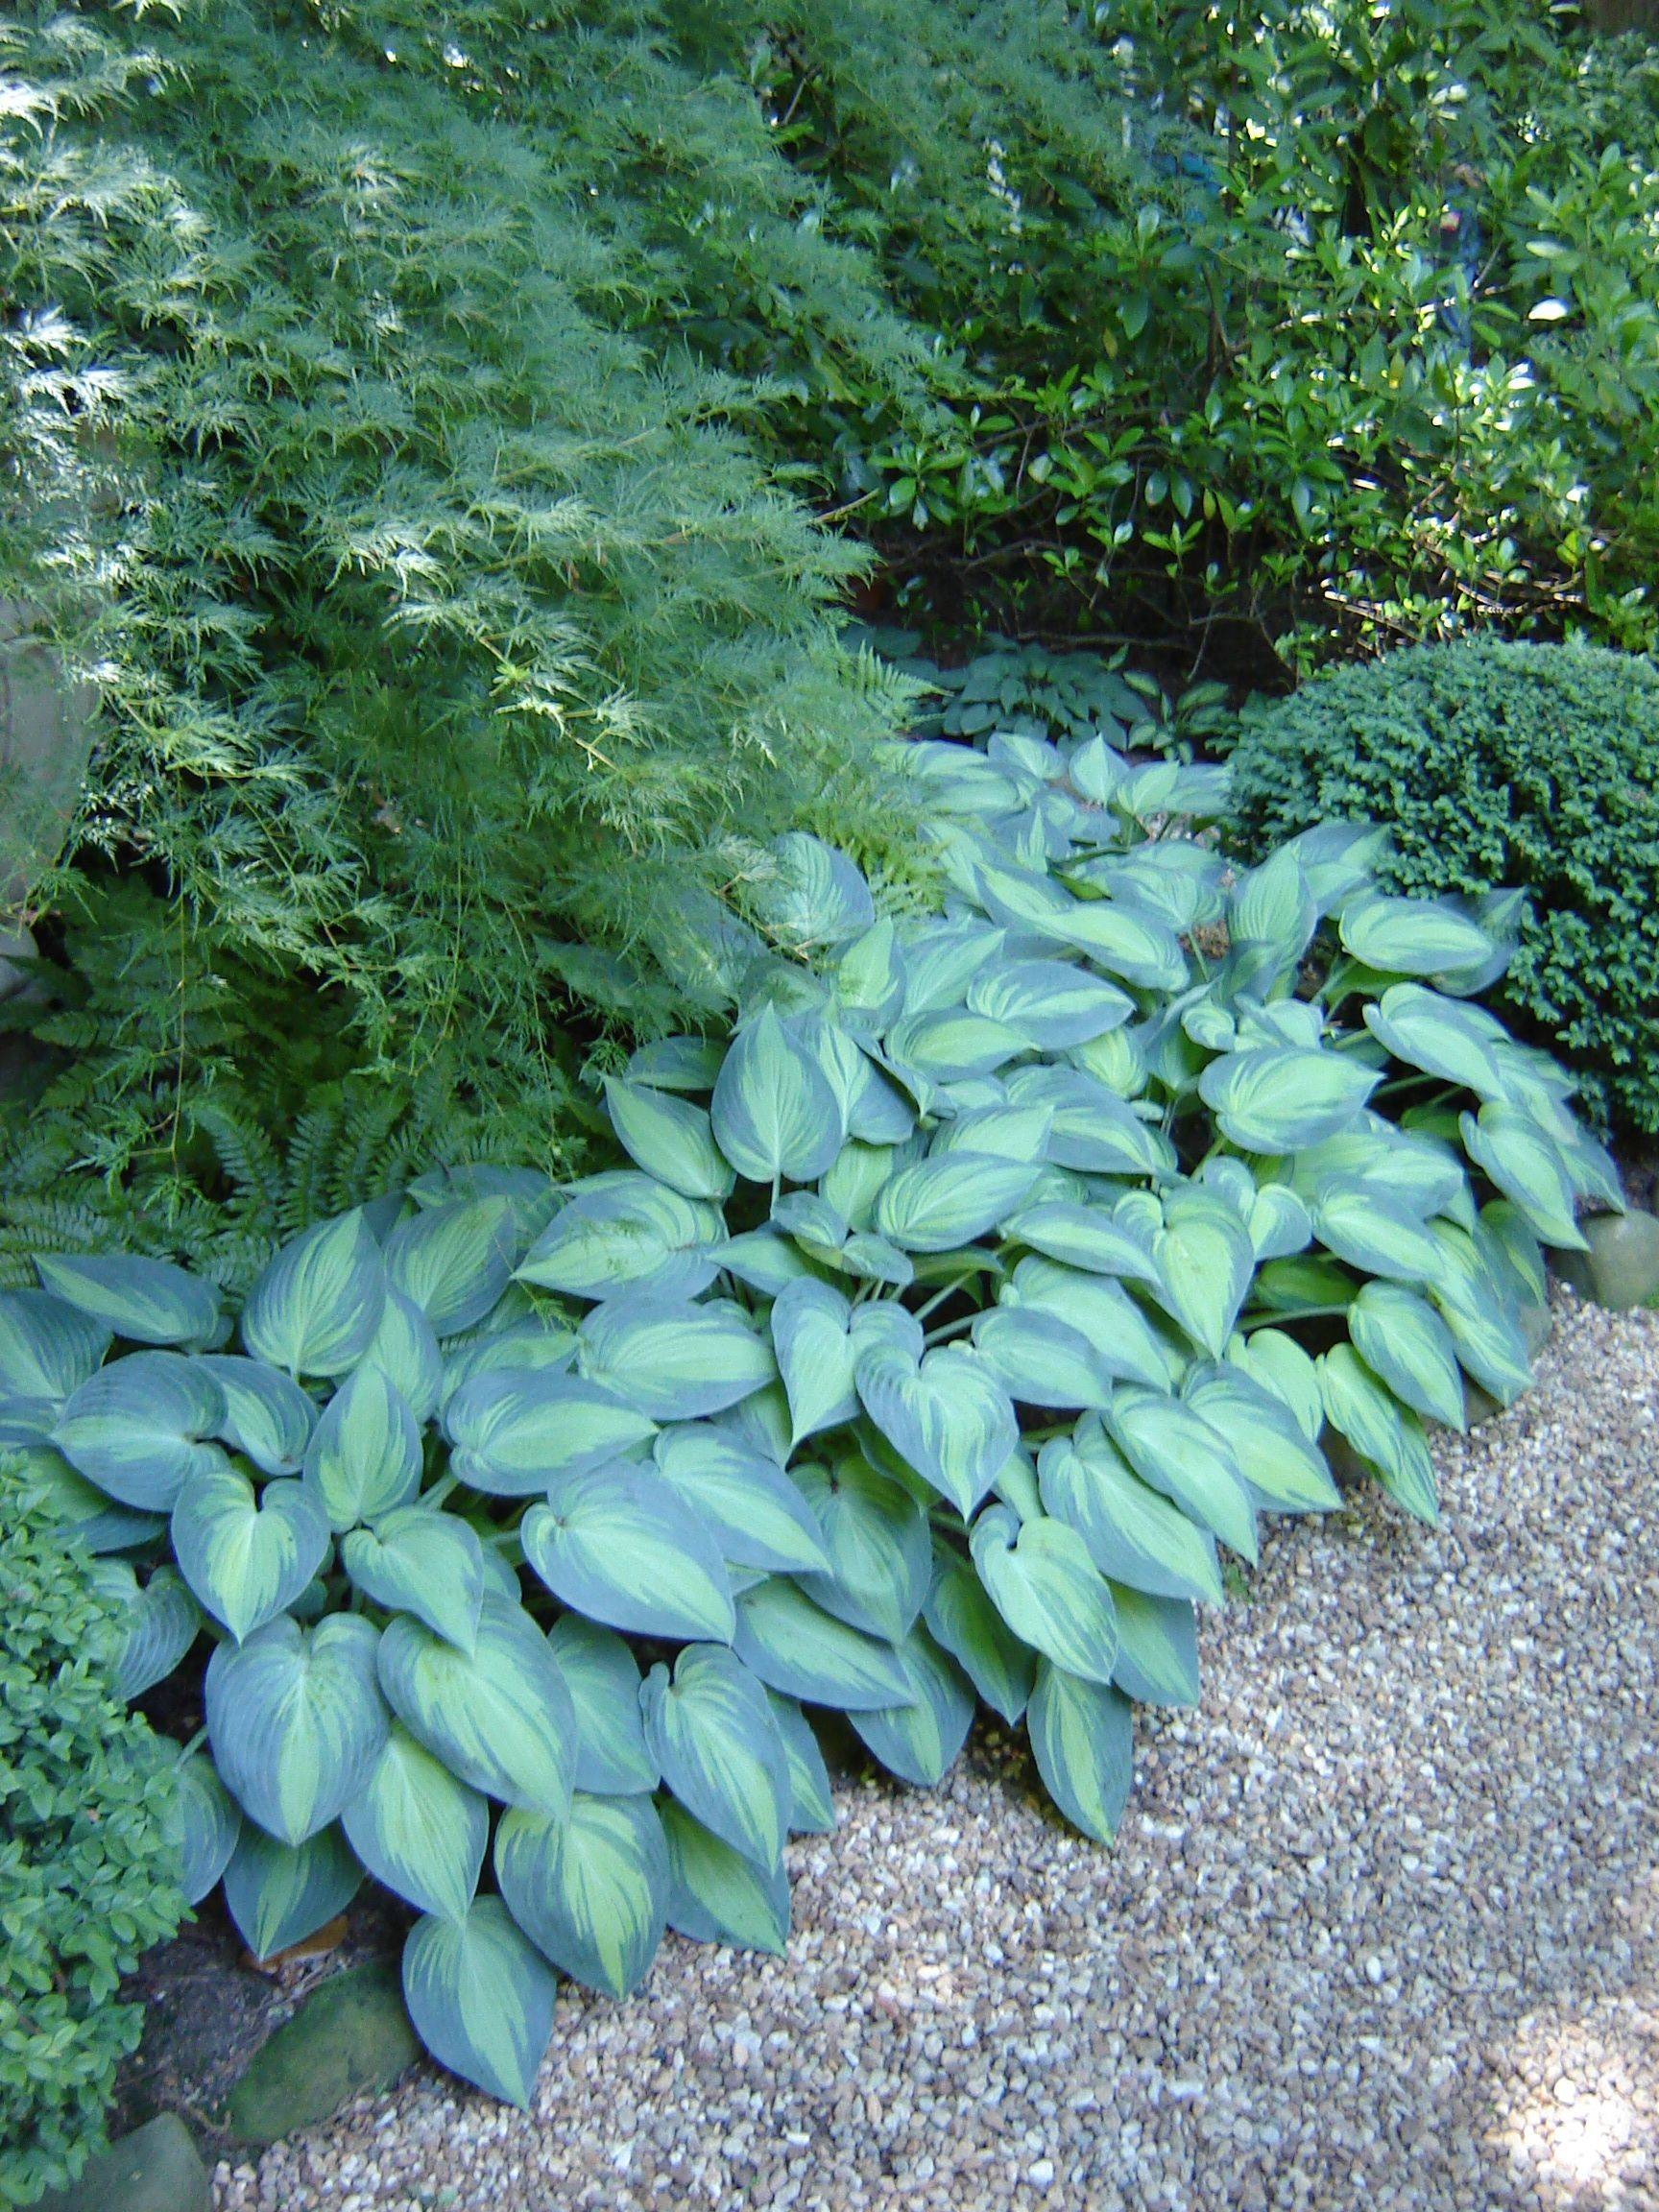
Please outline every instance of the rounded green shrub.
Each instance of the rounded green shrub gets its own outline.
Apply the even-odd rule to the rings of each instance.
[[[1245,849],[1256,855],[1321,819],[1365,818],[1390,826],[1394,849],[1378,865],[1389,887],[1413,894],[1479,893],[1510,885],[1527,894],[1516,954],[1501,991],[1505,1006],[1573,1066],[1587,1101],[1603,1119],[1659,1131],[1659,671],[1649,660],[1584,646],[1531,645],[1483,638],[1407,649],[1316,676],[1289,699],[1247,709],[1233,760],[1236,815]]]
[[[99,2141],[118,2061],[138,2042],[142,2008],[113,2002],[118,1984],[147,1946],[174,1933],[181,1909],[167,1824],[170,1783],[162,1753],[142,1718],[127,1711],[119,1673],[124,1638],[96,1567],[12,1472],[0,1482],[0,2205],[24,2204],[72,2178]]]

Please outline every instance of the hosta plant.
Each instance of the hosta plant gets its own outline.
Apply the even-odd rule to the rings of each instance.
[[[1262,1516],[1334,1507],[1334,1455],[1426,1520],[1437,1511],[1426,1424],[1463,1422],[1465,1376],[1506,1402],[1527,1380],[1527,1312],[1544,1298],[1541,1245],[1575,1243],[1575,1197],[1618,1198],[1608,1161],[1572,1118],[1566,1079],[1473,1003],[1503,965],[1507,908],[1381,897],[1365,834],[1313,830],[1237,879],[1195,830],[1223,806],[1219,771],[997,736],[982,753],[940,741],[902,749],[926,795],[950,898],[928,919],[881,918],[854,868],[810,838],[784,840],[775,877],[721,945],[742,1006],[731,1039],[655,1042],[605,1085],[625,1165],[561,1188],[507,1169],[454,1170],[311,1230],[277,1255],[231,1324],[207,1286],[150,1259],[42,1259],[39,1287],[0,1294],[6,1431],[94,1547],[131,1620],[124,1683],[134,1695],[205,1647],[204,1740],[181,1755],[179,1829],[190,1897],[217,1883],[255,1955],[279,1951],[341,1910],[367,1873],[416,1908],[403,1968],[411,2016],[436,2057],[496,2094],[523,2102],[549,2033],[558,1973],[619,1996],[638,1984],[662,1932],[781,1948],[789,1918],[784,1839],[833,1819],[810,1711],[841,1711],[884,1767],[930,1785],[959,1754],[978,1699],[1027,1735],[1060,1810],[1092,1838],[1111,1838],[1130,1789],[1132,1704],[1196,1697],[1198,1608],[1221,1602],[1223,1551],[1253,1561]]]

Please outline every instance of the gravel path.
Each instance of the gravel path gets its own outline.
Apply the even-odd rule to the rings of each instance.
[[[674,2212],[676,2207],[1123,2211],[1475,2212],[1659,2208],[1659,1314],[1614,1317],[1563,1297],[1538,1387],[1511,1415],[1441,1454],[1447,1525],[1430,1536],[1373,1507],[1273,1537],[1250,1595],[1205,1637],[1203,1709],[1138,1729],[1138,1789],[1115,1851],[1089,1846],[1043,1811],[1022,1754],[987,1734],[939,1792],[849,1786],[840,1834],[791,1847],[797,1924],[786,1961],[762,1960],[669,1940],[643,1993],[622,2008],[569,1992],[531,2116],[505,2111],[422,2072],[395,2097],[217,2176],[222,2208]]]

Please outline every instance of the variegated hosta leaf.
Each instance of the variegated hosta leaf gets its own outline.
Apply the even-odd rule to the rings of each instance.
[[[1128,1700],[1118,1691],[1068,1673],[1045,1659],[1041,1664],[1026,1718],[1033,1754],[1045,1786],[1066,1817],[1087,1836],[1106,1844],[1114,1840],[1132,1782],[1132,1726]]]
[[[1248,1491],[1262,1509],[1289,1513],[1322,1512],[1336,1508],[1341,1501],[1321,1453],[1306,1436],[1294,1414],[1276,1395],[1237,1365],[1217,1364],[1193,1372],[1183,1388],[1184,1401],[1229,1444]]]
[[[1055,1166],[1086,1174],[1144,1177],[1162,1181],[1176,1172],[1175,1148],[1160,1127],[1140,1116],[1103,1082],[1080,1070],[1040,1066],[1017,1070],[1007,1083],[1010,1096],[1022,1106],[1046,1106],[1051,1118],[1046,1156]]]
[[[373,1336],[352,1374],[375,1369],[397,1389],[420,1423],[429,1420],[453,1382],[449,1380],[445,1357],[428,1317],[411,1297],[396,1287],[390,1288]],[[498,1356],[493,1363],[502,1366],[513,1363],[506,1356]],[[538,1339],[551,1333],[536,1331]]]
[[[73,1394],[99,1367],[109,1346],[112,1333],[105,1324],[48,1292],[31,1289],[0,1289],[0,1393],[6,1397],[43,1401],[57,1406]]]
[[[1040,1491],[1044,1509],[1077,1531],[1097,1570],[1117,1582],[1159,1596],[1189,1598],[1220,1604],[1223,1588],[1214,1537],[1135,1474],[1097,1424],[1082,1424],[1071,1437],[1056,1437],[1044,1445],[1038,1460]]]
[[[646,1174],[628,1171],[589,1180],[562,1207],[536,1239],[517,1272],[517,1281],[597,1301],[643,1289],[674,1297],[695,1297],[708,1287],[718,1271],[723,1224],[717,1209],[687,1198]]]
[[[792,1444],[823,1429],[833,1427],[856,1417],[859,1402],[854,1384],[854,1347],[849,1332],[853,1314],[851,1302],[829,1286],[807,1278],[789,1285],[777,1295],[770,1317],[773,1345],[791,1411]]]
[[[1400,1504],[1431,1527],[1438,1519],[1437,1482],[1427,1443],[1417,1419],[1367,1367],[1351,1345],[1339,1344],[1320,1357],[1318,1363],[1322,1394],[1331,1425],[1348,1443]]]
[[[712,1131],[722,1153],[738,1174],[767,1185],[782,1178],[799,1184],[814,1181],[832,1162],[844,1134],[831,1086],[816,1058],[790,1022],[769,1005],[738,1031],[724,1060],[710,1104]]]
[[[51,1431],[51,1441],[79,1473],[118,1503],[146,1511],[167,1512],[192,1481],[225,1465],[224,1454],[207,1439],[222,1426],[226,1407],[221,1390],[205,1363],[173,1352],[142,1352],[98,1369],[71,1394]]]
[[[387,1286],[383,1260],[360,1208],[308,1230],[281,1249],[254,1283],[242,1311],[240,1329],[246,1351],[291,1375],[336,1376],[351,1368],[367,1350],[379,1321]]]
[[[570,1696],[552,1652],[526,1612],[491,1592],[485,1598],[475,1649],[466,1654],[406,1615],[395,1618],[382,1634],[377,1658],[380,1684],[388,1703],[408,1730],[462,1781],[487,1795],[563,1818],[569,1805],[574,1771],[577,1731]]]
[[[1413,976],[1447,976],[1483,965],[1498,948],[1484,930],[1451,902],[1362,895],[1346,902],[1338,929],[1344,949],[1372,971]]]
[[[250,1816],[283,1842],[298,1846],[333,1821],[368,1781],[386,1740],[389,1719],[376,1681],[375,1662],[379,1634],[363,1616],[336,1613],[307,1630],[286,1617],[272,1622],[237,1647],[221,1645],[208,1664],[205,1682],[205,1716],[208,1738],[220,1774]]]
[[[318,1414],[314,1403],[291,1377],[258,1360],[241,1356],[204,1357],[197,1363],[210,1375],[222,1392],[225,1413],[217,1434],[268,1476],[298,1473]]]
[[[650,1084],[605,1079],[606,1107],[619,1142],[640,1168],[684,1196],[697,1200],[722,1201],[733,1188],[733,1173],[714,1141],[709,1112]]]
[[[801,1586],[828,1612],[854,1627],[893,1643],[905,1634],[920,1611],[930,1582],[931,1559],[926,1519],[920,1505],[901,1484],[854,1456],[831,1468],[808,1464],[796,1468],[795,1477],[825,1538],[830,1569],[800,1576]]]
[[[1185,1599],[1147,1594],[1133,1588],[1113,1584],[1113,1596],[1119,1632],[1119,1649],[1115,1684],[1126,1696],[1140,1701],[1178,1707],[1196,1705],[1200,1688],[1195,1617],[1192,1605]]]
[[[968,988],[967,1007],[1014,1030],[1029,1047],[1053,1052],[1087,1042],[1129,1021],[1136,1009],[1128,994],[1080,966],[1055,960],[1026,960],[981,971]]]
[[[41,1256],[36,1263],[44,1288],[91,1317],[108,1332],[134,1343],[158,1346],[204,1347],[215,1339],[221,1326],[219,1299],[211,1285],[170,1262],[128,1254]]]
[[[1347,1327],[1355,1348],[1367,1366],[1408,1407],[1425,1418],[1460,1431],[1465,1427],[1465,1398],[1455,1341],[1435,1309],[1425,1299],[1394,1284],[1377,1282],[1365,1284],[1348,1310]]]
[[[493,1856],[501,1895],[517,1925],[551,1962],[571,1979],[617,1999],[627,1996],[643,1982],[666,1925],[670,1882],[668,1852],[660,1818],[648,1797],[590,1795],[578,1791],[565,1822],[514,1809],[503,1815],[497,1829]]]
[[[1306,1249],[1314,1237],[1311,1219],[1304,1201],[1289,1185],[1266,1184],[1257,1191],[1246,1217],[1246,1227],[1258,1262],[1294,1255]]]
[[[655,1041],[637,1049],[627,1063],[626,1075],[631,1081],[661,1090],[704,1095],[712,1090],[724,1055],[724,1044],[719,1040],[687,1035],[676,1035]]]
[[[1334,1175],[1324,1178],[1315,1189],[1310,1214],[1318,1240],[1338,1259],[1362,1273],[1414,1286],[1433,1277],[1439,1269],[1438,1247],[1423,1219],[1366,1179]]]
[[[837,1824],[827,1767],[812,1725],[797,1701],[768,1690],[767,1695],[784,1749],[790,1785],[789,1827],[793,1833],[830,1833]]]
[[[1020,1029],[963,1005],[907,1014],[888,1032],[887,1050],[901,1073],[914,1073],[936,1085],[951,1085],[998,1070],[1025,1050],[1025,1041]]]
[[[633,1650],[621,1636],[574,1613],[564,1613],[548,1632],[547,1642],[571,1698],[576,1725],[575,1786],[589,1794],[622,1795],[648,1793],[658,1786],[660,1772],[645,1739],[640,1710],[641,1677]]]
[[[824,1611],[792,1582],[774,1576],[738,1595],[733,1649],[768,1688],[805,1701],[845,1711],[878,1709],[902,1700],[908,1695],[908,1683],[888,1644],[865,1634]]]
[[[801,951],[816,947],[845,944],[875,926],[875,905],[865,879],[853,860],[809,833],[793,830],[775,839],[771,847],[777,873],[751,885],[750,902],[768,932],[791,950]]]
[[[1503,1024],[1483,1010],[1414,983],[1393,984],[1378,1002],[1365,1005],[1362,1016],[1368,1028],[1390,1053],[1409,1066],[1485,1096],[1501,1094],[1502,1078],[1495,1049],[1509,1042]]]
[[[511,1278],[518,1235],[515,1210],[509,1198],[493,1196],[434,1208],[418,1214],[395,1230],[385,1247],[385,1267],[391,1286],[410,1299],[422,1312],[439,1337],[473,1328],[497,1304]]]
[[[822,1533],[800,1491],[779,1464],[733,1430],[706,1422],[685,1422],[663,1428],[653,1446],[658,1472],[707,1530],[729,1566],[783,1573],[827,1569],[829,1561]]]
[[[494,1495],[524,1498],[544,1491],[551,1481],[599,1466],[654,1436],[657,1423],[610,1389],[556,1371],[506,1371],[478,1374],[456,1389],[445,1409],[444,1428],[451,1445],[451,1471],[470,1487]]]
[[[924,1610],[925,1623],[933,1640],[961,1666],[979,1696],[1012,1727],[1022,1719],[1032,1689],[1037,1655],[1014,1634],[993,1604],[973,1568],[958,1553],[941,1549],[936,1555],[934,1580]]]
[[[343,1538],[340,1558],[351,1582],[377,1605],[410,1614],[464,1651],[473,1651],[486,1585],[482,1548],[475,1530],[457,1517],[417,1503],[387,1513],[371,1528],[355,1528]]]
[[[719,1647],[692,1647],[682,1651],[671,1675],[664,1664],[654,1668],[644,1683],[640,1701],[646,1739],[667,1787],[708,1830],[765,1871],[778,1866],[789,1822],[790,1790],[787,1755],[764,1686],[738,1659]]]
[[[974,1324],[972,1338],[974,1354],[1012,1399],[1032,1407],[1059,1408],[1099,1408],[1110,1403],[1113,1378],[1095,1355],[1087,1336],[1050,1312],[1019,1304],[1005,1304],[987,1310]]]
[[[242,1814],[220,1779],[209,1755],[198,1751],[180,1761],[174,1769],[164,1818],[167,1838],[179,1860],[180,1888],[187,1905],[195,1906],[212,1890],[226,1871],[242,1829]]]
[[[1115,1381],[1138,1382],[1158,1390],[1166,1390],[1185,1361],[1186,1348],[1174,1349],[1172,1329],[1166,1342],[1145,1313],[1116,1280],[1089,1274],[1037,1256],[1020,1261],[1011,1284],[1001,1293],[1004,1302],[1053,1314],[1085,1337],[1097,1363]]]
[[[1230,1341],[1226,1355],[1229,1364],[1237,1364],[1289,1409],[1308,1441],[1316,1443],[1325,1420],[1314,1361],[1302,1346],[1284,1332],[1273,1328],[1257,1328],[1246,1337],[1239,1334]]]
[[[1084,1271],[1153,1284],[1158,1280],[1156,1264],[1142,1240],[1103,1208],[1047,1200],[1029,1205],[1006,1222],[1007,1235],[1055,1262]]]
[[[661,1808],[661,1822],[669,1855],[670,1880],[667,1924],[694,1940],[720,1942],[780,1954],[786,1944],[790,1914],[789,1882],[781,1864],[769,1870],[757,1866],[702,1826],[685,1808],[669,1799]]]
[[[852,1725],[866,1746],[890,1772],[917,1787],[934,1787],[956,1762],[966,1742],[974,1710],[974,1686],[962,1667],[918,1624],[899,1644],[896,1650],[909,1686],[908,1702],[884,1709],[850,1715]]]
[[[1127,1384],[1117,1391],[1105,1419],[1112,1438],[1136,1475],[1172,1500],[1201,1527],[1209,1529],[1232,1550],[1254,1563],[1258,1554],[1255,1511],[1237,1458],[1227,1438],[1186,1405],[1164,1394]]]
[[[487,1799],[459,1780],[399,1723],[395,1720],[362,1787],[342,1809],[342,1826],[354,1853],[371,1874],[421,1911],[463,1922],[474,1896],[488,1839],[489,1815]]]
[[[875,1223],[879,1234],[905,1251],[927,1253],[954,1251],[969,1244],[1015,1210],[1031,1185],[1035,1171],[1029,1164],[979,1155],[948,1152],[901,1169],[884,1186],[876,1203]]]
[[[1455,1339],[1462,1367],[1500,1403],[1507,1406],[1527,1387],[1531,1378],[1527,1347],[1505,1290],[1472,1238],[1447,1222],[1435,1222],[1431,1231],[1440,1248],[1440,1269],[1429,1291]]]
[[[1017,1444],[1019,1427],[1011,1400],[993,1373],[971,1353],[952,1345],[934,1347],[919,1362],[898,1344],[877,1343],[858,1354],[854,1373],[859,1397],[872,1422],[908,1465],[966,1517],[986,1494]]]
[[[970,1538],[974,1562],[989,1596],[1010,1629],[1023,1643],[1069,1671],[1099,1683],[1110,1683],[1117,1661],[1118,1637],[1111,1595],[1075,1529],[1046,1515],[1021,1525],[1005,1506],[996,1505],[979,1514]]]
[[[932,1136],[930,1148],[933,1158],[949,1152],[965,1152],[1026,1164],[1035,1167],[1045,1162],[1053,1119],[1052,1108],[1041,1103],[1026,1107],[1005,1103],[996,1103],[958,1113],[954,1118],[941,1125]]]
[[[402,1964],[403,1992],[411,2020],[422,2041],[439,2062],[490,2094],[527,2109],[537,2072],[551,2038],[556,1984],[555,1972],[516,1924],[499,1897],[475,1898],[462,1922],[428,1915],[417,1922],[406,1940]]]
[[[259,1494],[245,1477],[226,1464],[194,1478],[173,1510],[171,1528],[175,1556],[197,1599],[240,1642],[291,1606],[322,1566],[330,1546],[326,1515],[300,1480],[284,1478],[267,1483]]]
[[[607,1302],[591,1310],[579,1332],[578,1359],[583,1375],[657,1420],[696,1418],[719,1412],[773,1381],[777,1371],[769,1345],[734,1302],[715,1300],[695,1304],[643,1295]]]
[[[1352,1126],[1380,1080],[1376,1070],[1334,1050],[1269,1045],[1228,1053],[1205,1067],[1198,1083],[1200,1096],[1214,1112],[1223,1135],[1246,1152],[1273,1155],[1298,1152]]]
[[[94,1577],[99,1587],[120,1603],[116,1621],[122,1641],[113,1671],[116,1695],[131,1701],[174,1672],[190,1649],[203,1626],[203,1616],[196,1599],[180,1575],[169,1566],[156,1568],[141,1590],[131,1567],[122,1561],[99,1560]]]
[[[1574,1185],[1569,1162],[1552,1139],[1525,1112],[1503,1101],[1487,1101],[1476,1116],[1465,1113],[1459,1122],[1467,1155],[1518,1209],[1542,1241],[1560,1248],[1586,1249],[1586,1239],[1576,1226]]]
[[[303,1479],[337,1533],[381,1517],[408,1502],[420,1484],[422,1464],[421,1432],[413,1412],[390,1381],[375,1367],[362,1367],[346,1381],[325,1407],[308,1443],[303,1461]]]
[[[225,1898],[230,1915],[255,1960],[267,1960],[308,1937],[343,1911],[361,1886],[363,1871],[337,1826],[329,1827],[297,1846],[285,1844],[252,1823],[244,1821],[224,1875]]]
[[[559,1479],[548,1487],[547,1503],[531,1507],[519,1528],[528,1564],[555,1597],[591,1620],[637,1634],[730,1642],[733,1624],[731,1589],[723,1562],[710,1536],[668,1484],[649,1469],[617,1463]]]
[[[1228,1202],[1190,1185],[1171,1194],[1166,1204],[1166,1226],[1153,1238],[1152,1252],[1158,1274],[1154,1296],[1200,1347],[1219,1358],[1250,1284],[1256,1260],[1247,1231]]]

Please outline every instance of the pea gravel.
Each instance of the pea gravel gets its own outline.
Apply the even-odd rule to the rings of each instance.
[[[1507,1416],[1440,1450],[1446,1523],[1429,1534],[1365,1499],[1323,1527],[1280,1525],[1245,1599],[1207,1628],[1202,1709],[1139,1723],[1137,1790],[1115,1850],[1077,1839],[1043,1809],[1022,1751],[987,1733],[938,1792],[849,1784],[838,1835],[791,1845],[796,1926],[785,1960],[667,1942],[643,1992],[624,2006],[566,1992],[532,2114],[504,2110],[424,2070],[394,2095],[216,2176],[221,2208],[671,2212],[678,2206],[1167,2212],[1308,2207],[1422,2212],[1659,2208],[1659,1314],[1610,1315],[1563,1294],[1536,1389]]]

